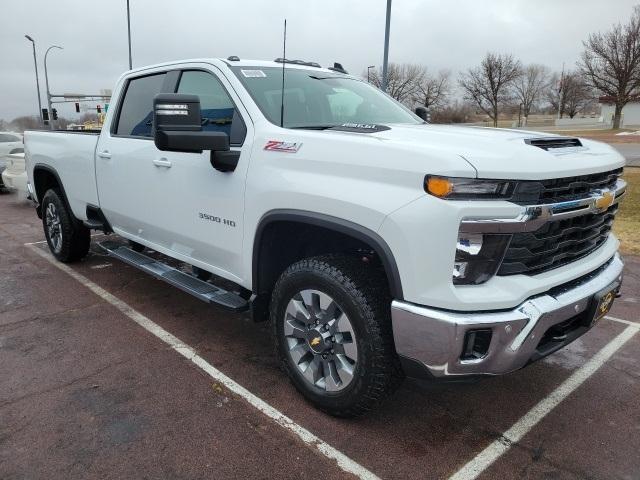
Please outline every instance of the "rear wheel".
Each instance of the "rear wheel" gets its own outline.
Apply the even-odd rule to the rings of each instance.
[[[42,218],[45,237],[52,254],[59,260],[66,263],[76,261],[86,256],[90,247],[90,231],[76,219],[67,208],[60,192],[54,189],[50,189],[45,194],[42,201]]]
[[[347,417],[362,415],[382,401],[398,385],[402,375],[393,345],[390,315],[390,300],[385,278],[379,270],[372,266],[363,264],[359,259],[345,256],[323,256],[303,260],[291,265],[282,275],[275,286],[272,298],[271,313],[275,338],[281,363],[296,387],[314,405],[332,415]]]

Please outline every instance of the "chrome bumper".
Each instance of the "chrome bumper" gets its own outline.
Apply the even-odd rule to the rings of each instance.
[[[571,319],[585,317],[581,329],[576,331],[577,337],[592,327],[587,316],[595,294],[608,287],[614,287],[622,282],[623,262],[617,253],[607,264],[581,279],[553,289],[547,293],[531,298],[512,310],[504,311],[471,313],[467,312],[454,312],[425,307],[399,301],[392,301],[392,322],[396,350],[405,365],[412,369],[419,368],[426,371],[433,377],[451,377],[469,375],[495,375],[507,373],[521,368],[533,361],[549,354],[573,340],[576,336],[568,338],[566,342],[555,345],[556,348],[539,350],[540,341],[549,328]],[[493,334],[485,357],[466,360],[462,359],[466,335],[469,330],[490,329]],[[419,376],[412,372],[406,371],[409,376]]]

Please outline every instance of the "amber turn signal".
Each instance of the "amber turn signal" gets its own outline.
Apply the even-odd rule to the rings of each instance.
[[[428,177],[426,186],[429,193],[435,196],[440,197],[445,197],[451,193],[453,189],[453,184],[449,179],[440,177]]]

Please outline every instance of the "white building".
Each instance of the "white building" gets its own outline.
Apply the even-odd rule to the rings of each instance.
[[[635,98],[623,108],[621,122],[621,126],[640,126],[640,98]],[[612,124],[615,110],[615,105],[611,97],[600,97],[599,102],[601,106],[601,115],[605,124]]]

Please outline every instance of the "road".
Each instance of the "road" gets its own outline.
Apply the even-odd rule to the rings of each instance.
[[[318,412],[300,397],[276,365],[268,327],[204,304],[182,292],[102,254],[96,246],[84,261],[61,268],[48,253],[42,242],[42,227],[30,206],[13,195],[0,195],[0,452],[0,479],[242,478],[335,478],[446,479],[459,472],[458,478],[637,479],[640,471],[640,418],[637,407],[640,396],[640,322],[640,299],[640,258],[628,258],[623,297],[616,302],[610,317],[565,349],[521,371],[506,376],[461,384],[443,384],[406,381],[396,395],[366,418],[341,421]]]
[[[629,166],[640,167],[640,143],[622,143],[618,144],[610,144],[615,148],[627,159],[627,165]]]

